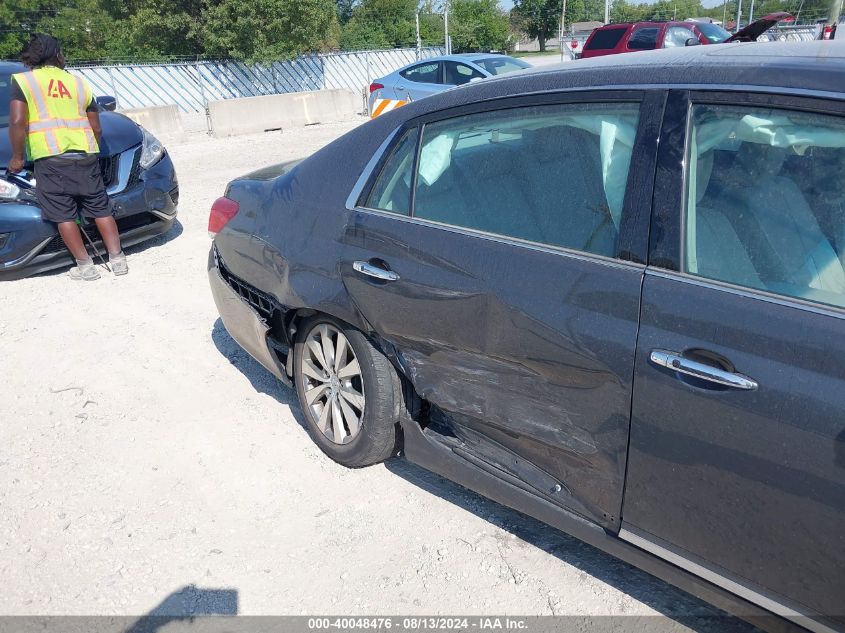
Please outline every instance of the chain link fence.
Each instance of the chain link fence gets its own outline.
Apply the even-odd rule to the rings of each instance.
[[[208,101],[316,90],[344,88],[359,94],[375,79],[416,60],[443,54],[443,47],[426,47],[421,49],[399,49],[350,52],[303,56],[289,61],[250,65],[232,60],[187,60],[162,63],[146,63],[76,64],[71,69],[90,82],[96,94],[114,96],[122,109],[174,104],[184,113],[206,113]]]

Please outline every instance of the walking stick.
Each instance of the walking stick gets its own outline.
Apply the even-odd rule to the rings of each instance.
[[[77,219],[77,224],[82,234],[86,239],[88,243],[94,251],[96,255],[100,260],[108,272],[112,272],[108,264],[100,253],[96,246],[82,226],[81,217]]]

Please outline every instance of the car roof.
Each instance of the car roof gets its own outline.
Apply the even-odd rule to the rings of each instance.
[[[453,107],[514,96],[568,90],[662,87],[706,88],[711,86],[742,91],[749,90],[797,93],[820,92],[839,98],[845,98],[845,40],[828,41],[737,43],[675,48],[596,57],[501,75],[462,85],[413,102],[374,119],[370,124],[374,128],[383,126],[385,134],[406,120]]]
[[[26,67],[22,64],[18,62],[0,60],[0,74],[10,74],[22,72],[26,70]]]
[[[842,93],[845,86],[845,40],[824,41],[734,43],[695,47],[682,47],[632,53],[622,56],[600,56],[534,70],[531,74],[546,74],[549,81],[557,80],[565,84],[571,78],[593,75],[593,85],[704,84],[720,84],[739,87],[760,85],[792,89],[825,91]],[[506,81],[505,76],[492,81]]]
[[[475,61],[475,60],[499,57],[506,57],[508,56],[498,53],[466,53],[462,54],[454,54],[429,57],[421,59],[407,65],[410,66],[420,63],[435,61],[449,60],[456,61]]]

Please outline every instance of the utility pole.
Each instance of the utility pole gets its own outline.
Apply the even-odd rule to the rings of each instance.
[[[727,0],[724,0],[723,7],[723,14],[722,27],[724,28],[726,21],[727,4]],[[802,0],[802,4],[803,2],[803,0]]]
[[[416,60],[419,61],[421,56],[421,39],[420,32],[419,11],[417,11],[415,15],[416,21]]]
[[[742,0],[737,0],[737,14],[735,28],[734,33],[735,33],[739,30],[740,26],[741,12]]]
[[[562,7],[559,35],[559,44],[561,59],[563,62],[564,41],[565,24],[566,4],[566,0],[563,0]]]
[[[444,0],[444,18],[445,38],[445,42],[446,54],[449,55],[451,54],[451,44],[449,34],[448,24],[448,20],[449,0]]]
[[[610,0],[605,0],[605,8],[604,23],[607,24],[609,23]]]
[[[803,8],[804,0],[801,0],[798,11],[797,11],[795,23],[796,25],[800,24],[800,15]]]
[[[754,5],[754,0],[751,0],[751,4],[750,9],[748,21],[749,25],[752,21],[753,23]]]

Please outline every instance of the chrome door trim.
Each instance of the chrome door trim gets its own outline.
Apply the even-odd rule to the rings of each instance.
[[[719,368],[686,358],[675,352],[655,349],[650,352],[650,361],[655,364],[685,375],[691,376],[715,384],[741,390],[755,390],[759,387],[757,382],[741,374],[729,372]]]
[[[667,549],[647,538],[644,532],[632,526],[628,525],[624,522],[618,534],[619,538],[639,548],[657,556],[681,568],[777,615],[808,629],[816,633],[837,633],[836,630],[816,620],[807,612],[803,612],[768,597],[741,583],[731,579],[672,551]]]
[[[355,271],[367,276],[383,281],[396,281],[400,278],[398,274],[394,272],[368,263],[364,261],[356,261],[352,264]]]

